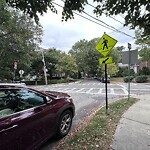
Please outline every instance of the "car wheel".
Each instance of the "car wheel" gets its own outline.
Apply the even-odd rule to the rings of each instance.
[[[58,125],[58,129],[57,133],[59,138],[61,138],[68,134],[69,131],[71,127],[72,123],[72,112],[68,110],[64,112],[63,113],[60,118],[59,121]]]

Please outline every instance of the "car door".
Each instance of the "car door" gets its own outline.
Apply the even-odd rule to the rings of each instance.
[[[15,89],[15,98],[13,99],[19,99],[20,102],[18,103],[19,107],[20,110],[16,110],[19,111],[5,118],[4,117],[2,121],[0,121],[1,128],[0,129],[1,136],[0,134],[0,140],[2,141],[1,148],[2,149],[15,149],[13,150],[22,149],[20,150],[29,149],[33,149],[44,141],[47,137],[47,130],[49,127],[49,136],[53,135],[54,130],[53,129],[53,122],[55,115],[53,111],[53,105],[49,104],[48,106],[45,102],[45,97],[44,97],[38,93],[32,91],[27,89]]]

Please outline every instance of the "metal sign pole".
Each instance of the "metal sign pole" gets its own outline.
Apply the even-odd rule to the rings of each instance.
[[[131,48],[131,44],[129,42],[128,45],[129,53],[129,57],[128,70],[128,101],[130,98],[130,71],[131,57],[131,53],[130,52]]]
[[[108,114],[108,102],[107,89],[107,64],[105,64],[105,84],[106,96],[106,114]]]
[[[108,104],[107,89],[107,65],[108,63],[112,63],[112,59],[113,58],[109,57],[109,54],[110,52],[117,42],[118,41],[108,35],[104,32],[103,36],[101,37],[97,45],[96,46],[96,50],[101,53],[104,57],[105,58],[100,58],[99,63],[101,64],[105,63],[105,82],[106,98],[106,112],[108,115]]]

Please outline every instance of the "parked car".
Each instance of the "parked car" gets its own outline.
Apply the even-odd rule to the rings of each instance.
[[[55,135],[61,138],[68,134],[72,124],[72,120],[75,114],[75,107],[72,99],[68,94],[51,91],[38,91],[30,88],[26,86],[12,84],[0,84],[0,149],[3,150],[10,150],[8,149],[15,150],[33,150],[38,148],[47,140]]]
[[[106,83],[106,79],[104,77],[101,81],[102,83]],[[110,83],[110,78],[108,76],[107,81],[107,83]]]

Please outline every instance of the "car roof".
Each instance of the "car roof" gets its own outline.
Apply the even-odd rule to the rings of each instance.
[[[0,83],[0,86],[8,86],[19,87],[23,87],[27,85],[24,83]]]

